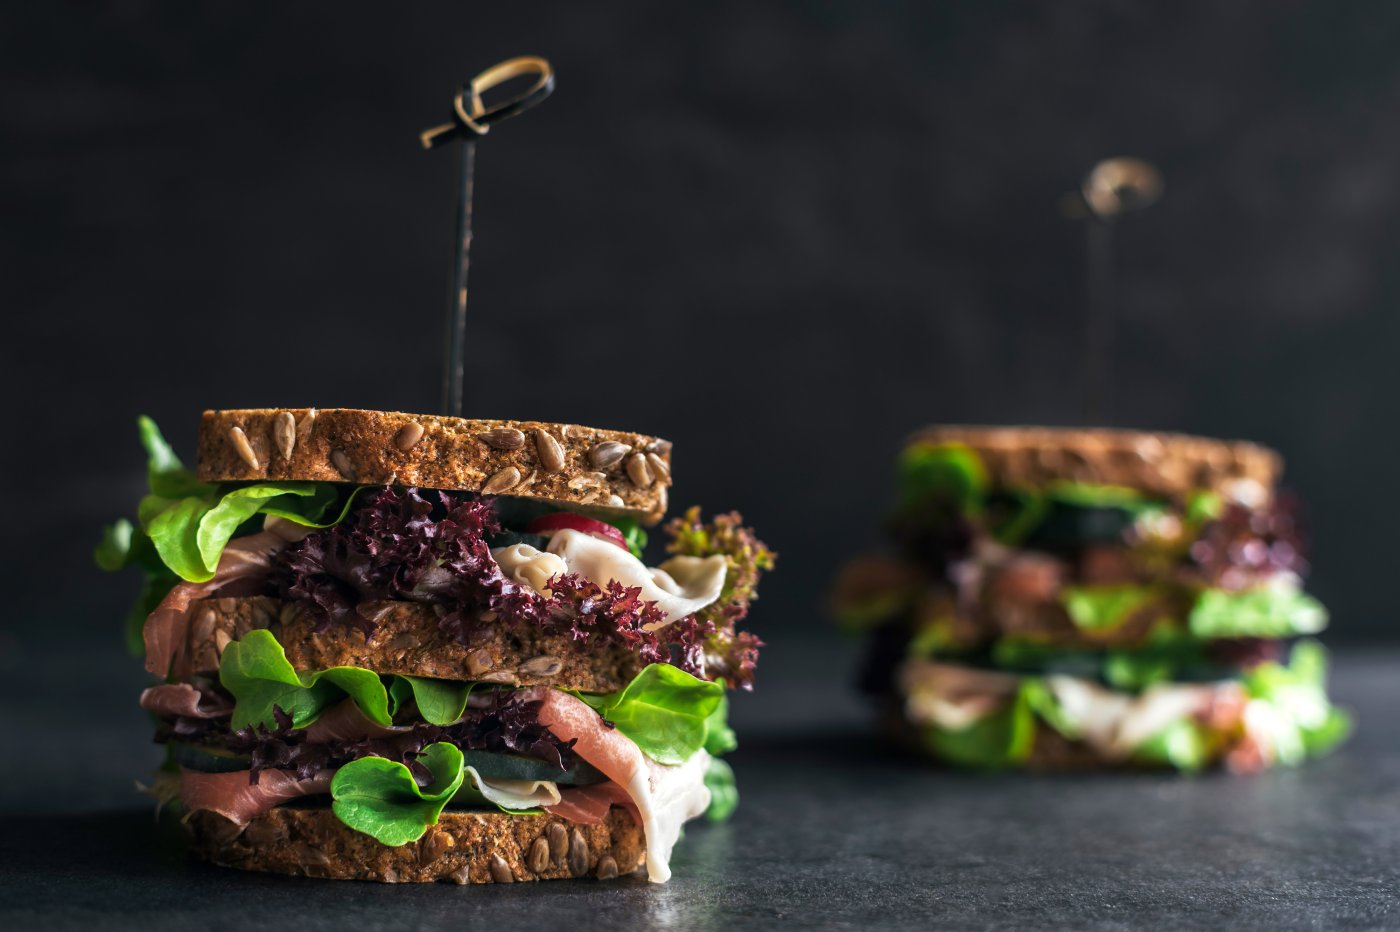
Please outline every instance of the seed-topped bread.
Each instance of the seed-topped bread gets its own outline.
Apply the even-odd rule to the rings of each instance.
[[[205,411],[198,438],[198,477],[205,481],[289,480],[388,484],[534,498],[611,513],[632,513],[653,524],[665,513],[671,476],[669,441],[635,433],[533,421],[481,420],[350,409],[277,408]]]
[[[932,426],[910,437],[909,444],[965,445],[979,456],[993,488],[1041,488],[1054,482],[1069,481],[1128,487],[1151,496],[1180,499],[1199,491],[1226,492],[1243,479],[1257,484],[1265,495],[1271,494],[1282,470],[1282,458],[1273,450],[1251,442],[1218,440],[1178,434],[1119,430],[1024,427]]]
[[[597,824],[578,824],[550,814],[520,815],[492,812],[445,811],[418,841],[393,848],[344,825],[327,806],[277,807],[241,827],[210,811],[195,811],[186,824],[196,853],[217,865],[252,870],[320,878],[391,882],[509,883],[518,881],[594,877],[603,881],[635,872],[643,865],[645,850],[643,832],[626,808],[615,807]]]
[[[569,635],[486,625],[480,637],[467,648],[442,631],[432,605],[394,601],[364,603],[359,611],[377,626],[368,639],[361,631],[336,628],[317,634],[315,620],[294,603],[266,597],[209,599],[193,602],[188,646],[189,671],[198,674],[216,674],[224,647],[255,629],[270,629],[284,649],[289,662],[300,672],[339,666],[357,666],[380,673],[499,684],[522,688],[542,685],[605,694],[622,689],[645,665],[636,653],[616,644],[592,651],[580,651]]]

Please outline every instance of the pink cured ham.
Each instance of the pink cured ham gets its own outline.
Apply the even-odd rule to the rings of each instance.
[[[597,785],[561,788],[561,802],[547,808],[551,814],[582,824],[598,824],[605,818],[613,805],[627,805],[636,815],[636,808],[627,792],[612,780]]]
[[[221,696],[211,693],[203,693],[190,683],[171,683],[149,687],[142,692],[139,702],[141,709],[166,717],[181,717],[203,719],[214,719],[229,716],[233,710],[233,705]]]
[[[182,769],[180,780],[180,799],[188,811],[206,810],[217,813],[239,825],[245,825],[280,804],[301,797],[329,792],[333,771],[325,770],[308,779],[298,779],[293,772],[273,769],[260,771],[258,784],[249,784],[249,770],[221,773],[207,773]]]
[[[271,566],[271,558],[288,543],[288,538],[271,530],[229,541],[223,553],[213,579],[202,583],[181,582],[171,590],[146,620],[143,632],[146,654],[146,669],[157,676],[181,679],[191,676],[188,640],[192,602],[219,594],[227,596],[254,594],[260,592]]]
[[[413,732],[413,726],[383,726],[366,717],[352,698],[347,698],[322,713],[306,730],[306,740],[311,743],[326,743],[357,740],[364,738],[383,738]]]
[[[705,812],[711,797],[702,780],[711,758],[701,749],[682,765],[661,765],[647,758],[633,741],[603,723],[602,718],[587,704],[572,695],[547,687],[536,687],[528,691],[527,700],[539,700],[539,722],[562,741],[577,740],[572,750],[628,793],[640,816],[646,840],[648,879],[656,883],[666,882],[670,878],[669,859],[683,823]]]

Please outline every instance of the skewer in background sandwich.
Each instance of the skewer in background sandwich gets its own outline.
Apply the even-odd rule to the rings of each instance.
[[[142,500],[138,520],[109,527],[96,556],[103,567],[141,566],[148,579],[128,632],[158,682],[140,695],[169,754],[150,791],[181,814],[196,853],[218,865],[327,878],[475,883],[591,876],[606,879],[644,869],[652,881],[664,882],[682,823],[703,814],[725,819],[738,803],[731,770],[719,757],[737,744],[726,722],[726,688],[751,688],[760,639],[739,629],[773,554],[731,513],[704,524],[695,508],[665,525],[667,560],[654,568],[642,561],[647,532],[665,514],[671,477],[671,443],[635,433],[524,421],[485,421],[342,409],[259,409],[204,412],[196,472],[186,471],[151,420],[141,419],[152,493]]]
[[[875,700],[887,732],[907,746],[951,764],[989,768],[1167,767],[1190,771],[1218,765],[1244,773],[1325,753],[1349,733],[1349,717],[1329,702],[1324,683],[1325,654],[1312,639],[1328,622],[1324,608],[1301,589],[1307,568],[1293,502],[1275,491],[1282,461],[1274,451],[1249,443],[1130,431],[1023,428],[933,427],[911,438],[899,459],[900,500],[888,523],[894,554],[856,559],[844,569],[833,597],[836,616],[846,627],[868,633],[870,645],[861,687]]]

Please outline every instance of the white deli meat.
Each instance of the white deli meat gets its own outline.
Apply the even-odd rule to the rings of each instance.
[[[563,573],[574,573],[600,586],[615,581],[627,588],[640,588],[642,600],[654,602],[665,619],[648,627],[657,629],[706,607],[719,599],[726,573],[726,560],[721,554],[708,557],[673,556],[659,567],[648,567],[626,550],[602,539],[570,528],[553,532],[545,552],[523,543],[495,549],[491,552],[505,576],[542,594],[548,592],[548,579]]]

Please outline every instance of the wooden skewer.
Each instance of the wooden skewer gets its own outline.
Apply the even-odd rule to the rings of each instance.
[[[465,333],[469,258],[472,235],[472,210],[476,140],[487,134],[493,125],[522,113],[538,104],[554,91],[554,71],[547,60],[533,56],[523,56],[498,63],[470,80],[454,97],[452,120],[421,132],[420,141],[424,149],[434,149],[460,138],[463,142],[459,172],[459,196],[456,223],[456,262],[454,268],[452,293],[446,321],[442,393],[442,408],[446,414],[457,417],[463,415],[465,372]],[[533,84],[523,93],[487,107],[482,99],[484,93],[514,79],[534,75]]]

